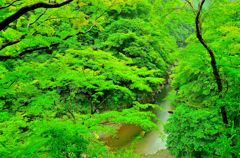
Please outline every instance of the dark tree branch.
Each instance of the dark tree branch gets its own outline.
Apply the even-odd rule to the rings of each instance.
[[[0,31],[6,28],[9,24],[13,22],[19,18],[23,15],[30,11],[32,11],[39,8],[58,8],[68,4],[72,2],[74,0],[66,0],[60,3],[48,3],[40,2],[30,5],[25,6],[20,9],[12,15],[8,17],[1,22],[0,23]]]
[[[66,110],[69,112],[74,121],[74,123],[76,119],[74,114],[73,113],[70,109]]]
[[[16,39],[12,41],[8,41],[4,43],[1,45],[0,46],[0,51],[5,48],[9,46],[11,46],[20,42],[28,35],[26,34],[25,34],[20,37],[18,38],[20,39]],[[31,33],[33,34],[36,32]]]
[[[29,27],[35,23],[46,13],[47,9],[45,9],[33,22],[29,23],[27,27],[29,28]]]
[[[12,56],[0,55],[0,61],[5,61],[11,59],[19,59],[23,57],[27,54],[29,54],[36,51],[49,49],[54,47],[58,47],[61,43],[60,42],[58,43],[53,43],[49,46],[41,46],[33,48],[30,48],[23,51],[16,56]],[[87,29],[87,30],[83,32],[79,32],[73,35],[69,35],[63,39],[62,39],[63,41],[67,40],[72,37],[75,36],[77,36],[85,33],[90,32],[95,25],[94,23],[93,25],[88,28],[90,29]],[[17,41],[19,42],[22,40]]]
[[[195,21],[196,27],[196,35],[199,41],[205,48],[208,52],[211,58],[211,64],[213,71],[218,88],[218,92],[221,93],[222,91],[222,82],[219,72],[217,68],[217,66],[214,53],[210,47],[209,47],[205,41],[202,36],[202,32],[201,27],[200,17],[204,2],[206,1],[204,0],[202,0],[200,3],[198,11],[196,17]]]
[[[9,56],[4,55],[0,55],[0,61],[5,61],[11,59],[18,59],[24,57],[26,54],[31,53],[35,51],[43,50],[48,49],[49,51],[49,48],[57,47],[62,43],[53,43],[49,46],[41,46],[33,48],[29,48],[23,51],[16,56],[12,56],[8,55]],[[96,21],[102,17],[107,11],[110,8],[115,4],[113,3],[108,9],[103,11],[100,15],[95,18],[93,24],[85,31],[84,32],[80,31],[75,34],[66,36],[63,40],[63,41],[75,36],[78,36],[85,33],[89,32],[94,28],[92,27],[96,26]],[[22,40],[20,40],[15,43],[12,44],[15,44],[21,41]]]
[[[221,93],[223,88],[222,84],[222,80],[220,76],[219,70],[218,70],[216,61],[215,56],[213,51],[207,44],[203,38],[202,34],[200,18],[204,3],[205,3],[205,0],[201,0],[201,2],[199,4],[198,10],[196,16],[195,22],[196,28],[196,34],[197,38],[199,41],[204,47],[207,51],[211,59],[211,65],[213,72],[213,74],[215,78],[218,90],[218,94],[220,94]],[[223,121],[226,124],[228,124],[228,120],[225,107],[221,107],[221,113]]]
[[[50,16],[44,20],[43,21],[42,25],[43,23],[44,25],[44,22],[53,20],[66,19],[70,20],[71,19],[77,19],[80,17],[50,17]],[[40,26],[41,26],[41,25],[40,24]]]
[[[1,50],[7,47],[18,43],[23,39],[27,36],[26,35],[22,35],[19,39],[16,39],[12,41],[7,41],[9,42],[4,43],[0,46],[0,50]]]
[[[53,43],[49,46],[41,46],[33,48],[30,48],[23,51],[16,56],[12,56],[0,55],[0,61],[5,61],[11,59],[19,59],[25,56],[25,55],[36,51],[49,49],[50,48],[57,47],[62,43],[58,42],[60,43]],[[87,31],[83,32],[79,32],[73,35],[70,35],[64,38],[63,40],[66,40],[76,35],[78,35],[89,32],[93,27],[92,25]],[[22,40],[17,41],[19,42]]]
[[[11,59],[21,59],[25,55],[29,53],[33,53],[32,52],[41,50],[48,49],[52,47],[58,46],[60,43],[54,43],[49,46],[42,46],[34,48],[28,49],[25,50],[20,53],[16,56],[12,56],[8,55],[9,56],[4,55],[0,55],[0,61],[5,61]]]
[[[14,5],[15,1],[16,2],[20,0],[14,0],[14,1],[10,3],[5,6],[0,6],[0,10],[3,9],[7,8],[13,5]]]

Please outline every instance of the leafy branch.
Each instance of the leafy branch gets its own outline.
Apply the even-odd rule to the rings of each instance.
[[[34,21],[28,24],[28,28],[35,23],[46,13],[47,9],[45,9]]]
[[[57,47],[62,43],[58,42],[57,43],[53,43],[49,46],[41,46],[33,48],[30,48],[23,51],[16,56],[4,55],[0,55],[0,61],[5,61],[9,59],[13,59],[20,58],[29,53],[31,53],[35,51],[43,50],[48,49],[53,47]],[[114,2],[105,10],[98,15],[94,20],[92,25],[85,31],[84,32],[80,31],[75,34],[71,35],[69,35],[63,39],[62,40],[64,41],[72,37],[81,35],[82,34],[89,32],[93,29],[94,26],[96,26],[96,21],[102,17],[108,10],[109,9],[115,5],[116,3]],[[24,37],[17,40],[12,41],[4,44],[0,47],[0,50],[8,46],[19,43],[25,36],[21,36]],[[44,11],[35,21],[39,19],[45,13]],[[47,10],[46,8],[45,12],[46,10]]]
[[[194,13],[195,13],[195,9],[193,5],[189,0],[185,0],[185,1],[191,8]]]
[[[12,40],[14,41],[9,41],[5,43],[4,43],[0,46],[0,50],[1,50],[7,47],[18,43],[27,36],[25,35],[27,34],[23,35],[18,39]]]
[[[58,42],[50,44],[50,46],[41,46],[33,48],[30,48],[23,51],[16,56],[12,56],[8,55],[9,56],[1,55],[0,56],[0,61],[6,61],[4,60],[14,59],[21,58],[25,55],[29,53],[35,52],[36,51],[43,50],[55,47],[58,47],[61,43],[62,42]],[[90,26],[87,30],[83,32],[81,31],[75,34],[71,35],[69,35],[63,39],[62,39],[63,41],[67,40],[72,37],[80,35],[91,31],[93,27],[93,26],[94,25]],[[20,42],[20,40],[17,40],[16,43]]]
[[[21,17],[23,15],[30,11],[32,11],[39,8],[58,8],[68,4],[72,2],[74,0],[66,0],[60,3],[48,3],[40,2],[33,4],[25,6],[21,8],[16,12],[5,19],[1,22],[0,23],[0,31],[4,29],[10,24]]]
[[[0,6],[0,10],[3,9],[5,9],[13,5],[15,4],[13,3],[15,3],[20,0],[15,0],[5,6]]]

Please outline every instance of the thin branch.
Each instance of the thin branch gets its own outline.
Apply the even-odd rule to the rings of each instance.
[[[58,8],[68,4],[72,2],[74,0],[66,0],[60,3],[48,3],[40,2],[30,5],[25,6],[20,9],[12,15],[8,17],[1,22],[0,23],[0,31],[4,29],[10,24],[21,17],[23,15],[30,11],[32,11],[39,8]]]
[[[69,112],[74,121],[74,123],[76,119],[74,114],[73,113],[70,109],[66,110]]]
[[[68,19],[76,19],[80,17],[50,17],[52,18],[48,18],[43,21],[44,22],[52,20],[66,19],[70,20]]]
[[[99,107],[110,97],[112,96],[110,95],[109,95],[101,101],[98,105],[97,107]],[[116,91],[115,89],[114,93]]]
[[[18,38],[20,39],[16,39],[12,41],[8,41],[4,43],[0,46],[0,51],[9,46],[11,46],[20,42],[28,35],[26,34],[25,34],[20,37]],[[33,34],[36,32],[31,33]]]
[[[14,1],[10,3],[5,6],[0,6],[0,10],[3,9],[7,8],[13,5],[14,5],[15,1],[16,2],[20,0],[14,0]]]
[[[85,33],[90,32],[95,25],[91,25],[93,26],[89,26],[91,27],[85,31]]]
[[[170,15],[175,11],[183,9],[183,7],[178,7],[174,8],[168,9],[169,11],[165,14],[162,16],[161,15],[161,19],[165,18]]]
[[[23,51],[16,56],[12,56],[0,55],[0,61],[5,61],[11,59],[21,58],[25,55],[29,53],[31,53],[35,51],[43,50],[59,46],[62,43],[58,42],[60,43],[53,43],[49,46],[41,46],[34,48],[27,49]],[[73,35],[69,35],[63,39],[61,40],[66,40],[76,35],[78,35],[86,33],[92,30],[93,26],[93,24],[91,27],[84,32],[79,32]],[[20,42],[19,40],[18,42]]]
[[[179,7],[171,8],[167,10],[168,12],[163,15],[162,17],[161,15],[161,18],[165,18],[169,15],[170,15],[175,11],[184,9],[186,6],[185,7],[186,4],[183,5],[185,6]],[[192,5],[190,1],[186,0],[187,4],[190,4],[191,8],[193,8],[193,12],[195,12],[195,10]]]
[[[10,88],[17,80],[17,79],[13,81],[12,82],[6,89]]]
[[[0,50],[1,50],[7,47],[18,43],[23,39],[27,36],[26,35],[22,35],[19,39],[16,39],[12,41],[7,41],[9,42],[4,43],[0,46]]]
[[[196,11],[193,5],[189,0],[185,0],[185,1],[191,8],[194,14],[196,13]]]
[[[27,26],[28,28],[35,23],[46,13],[47,9],[45,9],[34,21],[27,25],[29,26]]]
[[[36,51],[43,50],[55,47],[57,47],[62,43],[58,42],[60,43],[53,43],[49,46],[41,46],[33,48],[30,48],[23,51],[16,56],[12,56],[0,55],[0,61],[5,61],[11,59],[15,59],[24,57],[25,55]],[[94,27],[92,26],[88,29],[86,30],[88,31],[83,32],[79,32],[73,35],[69,35],[63,39],[62,39],[63,41],[68,39],[76,35],[78,35],[86,33],[90,31],[92,31],[90,30]]]

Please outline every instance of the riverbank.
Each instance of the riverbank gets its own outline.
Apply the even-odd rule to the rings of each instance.
[[[171,114],[168,112],[172,110],[172,109],[170,101],[166,100],[167,95],[170,90],[170,88],[168,84],[166,84],[166,85],[162,91],[158,96],[155,102],[155,104],[159,105],[161,107],[154,110],[156,111],[153,111],[156,115],[159,118],[160,122],[158,122],[159,129],[158,130],[154,130],[148,133],[146,133],[140,128],[134,125],[126,125],[128,124],[119,125],[116,136],[112,137],[113,136],[105,137],[104,140],[106,144],[111,150],[115,150],[124,147],[126,147],[131,144],[135,141],[134,145],[130,147],[133,148],[137,154],[141,155],[141,157],[146,158],[173,158],[173,157],[169,152],[167,149],[166,144],[167,135],[164,131],[164,126],[166,123],[168,119]],[[136,141],[136,137],[138,137],[139,136],[143,137],[141,139]]]
[[[156,130],[152,131],[144,136],[136,145],[136,152],[144,156],[145,157],[153,157],[157,156],[162,155],[161,157],[165,156],[163,155],[168,155],[168,157],[172,157],[171,156],[167,151],[166,143],[167,135],[164,131],[164,126],[166,123],[168,119],[171,114],[168,112],[172,110],[171,103],[170,101],[166,100],[166,97],[169,91],[170,91],[170,88],[167,84],[164,89],[156,101],[156,105],[157,104],[162,108],[156,110],[155,113],[161,122],[158,124],[159,128],[159,130]]]

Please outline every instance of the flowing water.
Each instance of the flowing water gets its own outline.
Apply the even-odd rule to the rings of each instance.
[[[166,100],[165,99],[169,91],[169,86],[168,83],[159,95],[157,101],[156,99],[156,104],[158,104],[161,108],[161,110],[157,109],[155,112],[159,119],[160,119],[161,123],[157,124],[159,125],[159,130],[152,131],[146,134],[136,145],[136,152],[146,158],[173,158],[169,153],[166,146],[166,140],[167,136],[164,132],[164,127],[163,127],[170,115],[169,113],[172,109],[170,103],[170,101]],[[108,139],[104,139],[108,146],[113,147],[121,147],[125,146],[133,141],[135,137],[143,132],[139,127],[132,125],[121,125],[117,133],[117,137],[115,138],[109,137]]]
[[[173,110],[171,108],[170,102],[166,100],[165,99],[169,90],[169,86],[167,84],[166,86],[159,96],[158,98],[159,98],[156,103],[157,104],[163,109],[161,110],[156,110],[156,114],[161,121],[161,124],[159,124],[160,131],[156,130],[149,133],[145,135],[143,139],[136,145],[136,152],[144,156],[157,154],[160,150],[164,150],[167,149],[166,144],[166,140],[167,136],[165,132],[164,134],[164,127],[163,127],[170,115],[169,112],[169,111]]]

